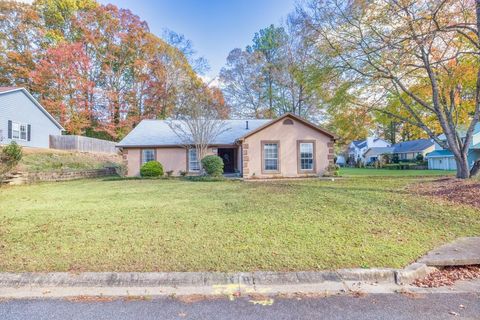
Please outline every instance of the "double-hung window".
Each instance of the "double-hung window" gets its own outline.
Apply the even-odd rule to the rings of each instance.
[[[20,139],[20,124],[18,123],[12,122],[12,139]]]
[[[279,143],[277,142],[264,142],[263,145],[263,170],[267,172],[278,172],[279,170]]]
[[[155,150],[153,149],[143,149],[142,152],[142,165],[150,161],[154,161],[155,159]]]
[[[11,129],[12,139],[23,140],[27,140],[27,126],[28,125],[15,122],[12,122],[11,125]]]
[[[314,142],[299,142],[298,146],[299,158],[299,169],[302,171],[313,171],[314,169],[314,161],[315,163],[314,156]]]
[[[27,125],[24,124],[20,124],[20,139],[23,140],[27,140]]]
[[[192,148],[188,149],[188,168],[190,172],[196,172],[200,171],[200,163],[198,159],[197,150],[196,148]]]

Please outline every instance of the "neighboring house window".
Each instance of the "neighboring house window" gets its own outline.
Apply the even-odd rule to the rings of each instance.
[[[20,124],[20,139],[23,140],[27,140],[27,126],[24,124]]]
[[[279,143],[277,142],[263,142],[263,167],[264,171],[271,171],[278,172],[279,170]]]
[[[147,162],[156,160],[155,159],[155,150],[153,149],[143,149],[142,152],[142,165],[146,163]]]
[[[12,131],[12,139],[23,140],[27,140],[27,125],[14,122],[12,122],[11,133]]]
[[[299,142],[299,149],[298,147],[300,166],[300,170],[307,171],[313,171],[314,169],[314,143],[312,142]]]
[[[200,163],[198,159],[197,153],[197,149],[195,148],[190,148],[192,149],[188,149],[188,165],[189,171],[199,171],[200,169]]]
[[[12,139],[20,139],[20,124],[13,122],[12,123]]]

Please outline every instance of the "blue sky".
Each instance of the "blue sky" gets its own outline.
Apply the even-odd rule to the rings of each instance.
[[[100,0],[101,4],[111,3],[123,8],[128,8],[149,24],[152,33],[161,36],[165,27],[184,35],[193,42],[195,48],[199,54],[207,59],[211,67],[210,72],[206,75],[210,78],[217,76],[221,68],[225,63],[228,53],[234,48],[238,47],[243,48],[250,43],[255,32],[271,24],[279,24],[295,7],[295,0],[179,0],[110,0]]]

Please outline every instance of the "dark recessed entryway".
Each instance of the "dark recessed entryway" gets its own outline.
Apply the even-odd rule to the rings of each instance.
[[[224,173],[234,173],[235,171],[236,158],[235,149],[233,148],[219,148],[218,151],[218,156],[221,157],[224,163]]]

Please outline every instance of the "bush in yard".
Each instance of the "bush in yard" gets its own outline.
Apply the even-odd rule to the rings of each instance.
[[[22,147],[14,141],[8,145],[4,147],[0,148],[1,152],[0,153],[0,174],[6,173],[15,167],[23,157]]]
[[[15,164],[16,165],[21,160],[23,155],[22,149],[23,148],[19,145],[14,141],[13,141],[8,145],[6,146],[1,149],[0,160],[3,163],[11,164]]]
[[[214,155],[210,155],[206,156],[201,160],[202,166],[206,173],[211,176],[216,176],[214,177],[220,176],[223,174],[224,166],[223,160],[218,156]]]
[[[334,177],[339,176],[339,171],[340,167],[337,165],[332,163],[327,166],[326,171],[324,174],[324,176],[329,177],[336,176]]]
[[[424,157],[423,154],[419,153],[416,157],[417,162],[422,162],[424,161]]]
[[[5,177],[19,162],[22,158],[23,155],[22,148],[14,141],[8,145],[4,147],[0,148],[1,152],[0,153],[0,184]]]
[[[149,161],[142,165],[141,169],[140,170],[140,175],[143,177],[156,177],[163,176],[163,167],[161,163],[157,161]]]

